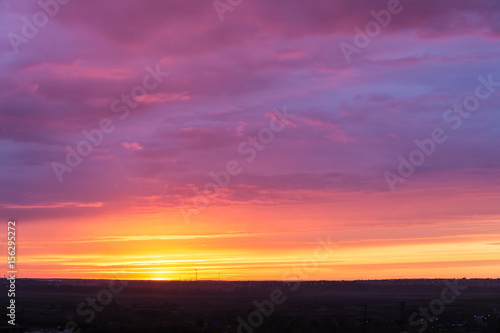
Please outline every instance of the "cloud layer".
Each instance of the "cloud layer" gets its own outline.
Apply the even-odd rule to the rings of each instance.
[[[258,227],[280,233],[289,207],[296,207],[297,228],[314,237],[319,230],[343,230],[347,225],[380,228],[392,223],[400,226],[410,220],[412,225],[448,224],[489,220],[498,216],[499,156],[500,86],[494,85],[489,97],[481,101],[478,109],[462,119],[460,128],[455,131],[442,115],[476,91],[481,76],[500,83],[500,2],[493,0],[400,1],[399,10],[365,48],[356,44],[356,30],[374,19],[372,12],[387,11],[389,1],[357,1],[245,0],[221,20],[211,1],[69,1],[64,5],[48,0],[39,2],[52,14],[31,38],[26,36],[28,25],[36,23],[42,9],[38,1],[3,1],[0,5],[0,70],[2,77],[0,84],[0,193],[2,214],[37,225],[56,220],[72,225],[124,215],[164,216],[176,235],[185,233],[180,209],[197,211],[192,220],[209,222],[216,230],[235,227],[250,228],[244,214],[250,213]],[[407,159],[417,147],[414,141],[430,138],[435,128],[443,128],[448,138],[403,182],[397,182],[393,194],[384,174],[387,170],[398,176],[399,155]],[[66,147],[85,149],[86,134],[102,127],[103,122],[112,127],[75,168],[68,165]],[[198,201],[206,186],[233,161],[242,169],[205,204]],[[348,63],[339,45],[343,42],[359,48]],[[273,110],[285,110],[294,117],[279,123]],[[54,161],[69,168],[59,175],[54,170]],[[155,79],[154,70],[169,74]],[[272,129],[273,122],[284,127],[279,131]]]

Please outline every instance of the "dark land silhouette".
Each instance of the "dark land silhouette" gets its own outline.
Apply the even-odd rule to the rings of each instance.
[[[62,332],[71,321],[75,332],[143,332],[273,332],[336,333],[418,332],[426,324],[425,332],[500,332],[500,279],[461,279],[457,280],[429,279],[374,280],[354,281],[304,281],[300,282],[258,281],[128,281],[53,279],[17,279],[16,284],[16,321],[18,329],[3,325],[0,331],[23,332]],[[446,284],[466,286],[455,293]],[[429,320],[419,313],[420,308],[428,310]],[[415,321],[422,319],[420,325],[410,324],[411,315]],[[5,309],[6,303],[3,299],[1,306]],[[432,309],[440,314],[432,315]]]

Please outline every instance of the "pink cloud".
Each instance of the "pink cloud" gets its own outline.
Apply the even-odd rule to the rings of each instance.
[[[138,143],[134,142],[132,143],[126,142],[122,142],[121,145],[127,149],[132,150],[142,150],[144,147]]]

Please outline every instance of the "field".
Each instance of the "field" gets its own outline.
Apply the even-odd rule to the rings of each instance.
[[[17,281],[16,296],[18,332],[52,332],[63,331],[66,327],[66,332],[300,332],[308,333],[333,332],[341,333],[372,332],[417,332],[425,328],[425,332],[500,332],[500,280],[393,280],[371,281],[315,281],[293,282],[263,281],[234,282],[226,281],[117,281],[95,280],[44,280],[22,279]],[[5,327],[3,331],[17,331]]]

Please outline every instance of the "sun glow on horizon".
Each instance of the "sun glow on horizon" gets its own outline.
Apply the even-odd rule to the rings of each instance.
[[[135,231],[131,229],[125,235],[121,219],[106,230],[93,237],[73,237],[73,242],[67,242],[64,229],[60,229],[61,235],[54,235],[46,246],[37,241],[41,231],[35,228],[23,230],[24,248],[20,260],[25,277],[44,278],[98,278],[166,281],[225,280],[337,280],[378,279],[399,277],[406,278],[463,277],[494,278],[500,275],[500,265],[496,259],[500,256],[499,233],[488,218],[463,232],[462,228],[456,228],[456,236],[452,235],[445,225],[404,226],[399,228],[375,227],[340,227],[328,238],[325,232],[314,231],[307,233],[291,230],[286,233],[257,232],[219,232],[215,230],[203,237],[179,230],[173,234],[162,234],[147,236],[133,236]],[[332,249],[320,248],[329,239]],[[114,235],[113,230],[122,230],[122,234]],[[75,249],[74,244],[89,244]],[[59,251],[65,255],[55,254],[46,251]],[[385,230],[392,230],[390,235]]]

